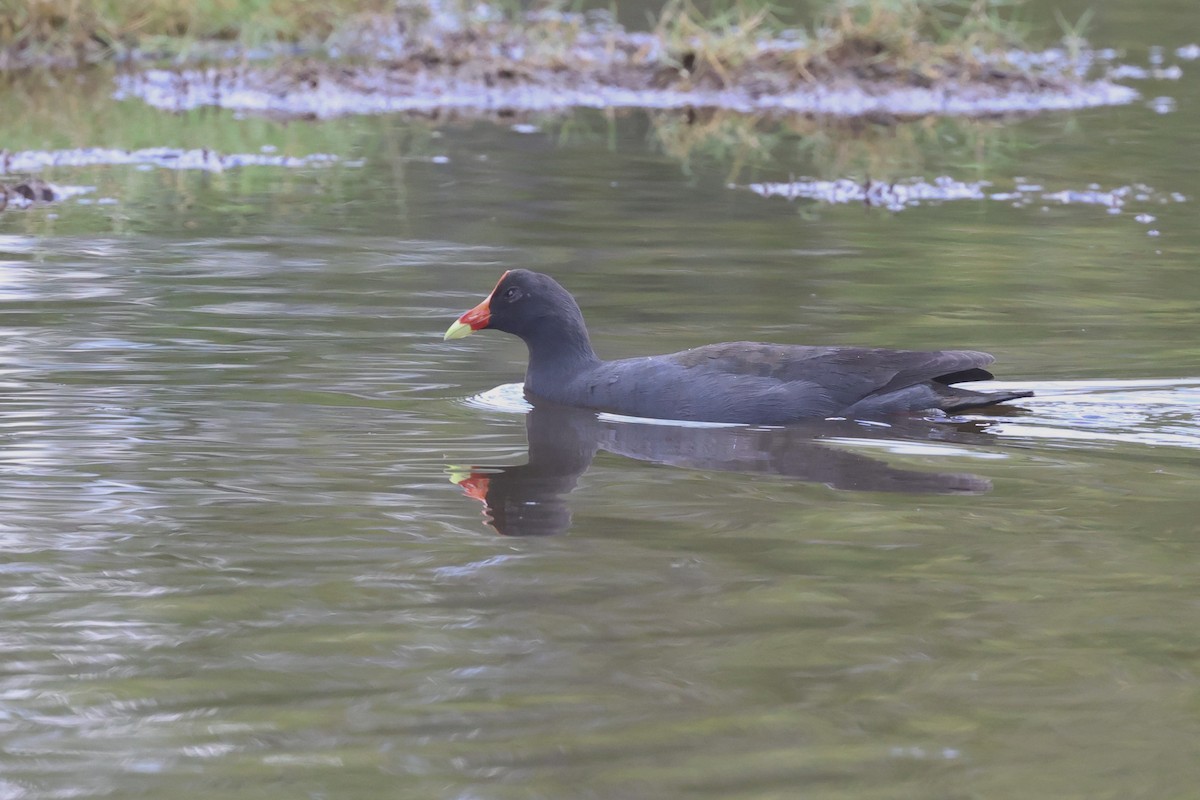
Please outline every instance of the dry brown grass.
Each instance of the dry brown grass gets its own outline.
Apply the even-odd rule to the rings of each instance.
[[[197,41],[236,41],[245,46],[255,46],[270,42],[321,42],[349,21],[394,12],[395,0],[156,0],[0,0],[0,65],[9,66],[88,63],[127,53],[137,48],[180,50]]]
[[[517,0],[504,0],[483,10],[474,0],[442,0],[436,8],[429,0],[37,0],[0,0],[0,68],[41,63],[78,64],[140,51],[153,53],[206,52],[200,43],[230,42],[241,48],[298,43],[315,50],[333,41],[344,44],[364,41],[371,30],[403,31],[413,53],[425,53],[424,61],[490,67],[505,61],[505,69],[582,69],[596,57],[575,46],[586,28],[583,16],[564,12],[571,0],[546,0],[530,15]],[[918,83],[950,77],[978,77],[980,64],[994,65],[1004,49],[1019,42],[1019,32],[1002,14],[1004,0],[834,0],[811,27],[786,29],[767,0],[727,0],[723,10],[702,14],[693,0],[669,0],[653,30],[658,46],[627,54],[626,65],[661,70],[662,80],[724,86],[758,80],[788,83],[837,75]],[[458,30],[452,35],[429,22],[439,14],[455,18]],[[622,31],[610,27],[610,49],[626,46]],[[342,46],[343,55],[357,48]]]
[[[1025,35],[1020,25],[1000,13],[1017,5],[984,0],[836,0],[814,28],[809,49],[800,57],[806,59],[804,67],[812,71],[847,70],[879,77],[907,74],[918,80],[933,81],[953,73],[972,72],[1001,60],[1005,50],[1022,45]]]

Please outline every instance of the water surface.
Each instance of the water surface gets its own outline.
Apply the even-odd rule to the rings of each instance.
[[[15,131],[12,148],[211,146],[225,153],[335,154],[336,162],[199,171],[139,165],[56,168],[45,176],[118,201],[13,208],[0,216],[0,503],[0,585],[7,613],[0,627],[0,798],[107,797],[369,798],[1190,797],[1197,782],[1200,541],[1196,537],[1200,392],[1197,200],[1195,65],[1178,81],[1139,84],[1144,96],[1172,95],[1172,114],[1141,105],[1019,120],[885,127],[858,133],[766,120],[711,140],[676,114],[594,113],[509,120],[358,118],[319,123],[241,120],[217,111],[161,118],[131,103],[80,110],[72,123]],[[988,349],[1002,386],[1039,392],[1015,410],[880,427],[839,421],[801,432],[659,426],[613,418],[530,416],[509,387],[525,369],[520,342],[492,332],[445,344],[440,333],[513,265],[551,272],[579,296],[601,355],[618,358],[724,340]],[[1084,193],[1144,184],[1128,204],[964,199],[889,210],[754,194],[752,182],[863,177],[952,179]],[[510,513],[507,531],[484,515],[489,489],[547,513]],[[476,498],[455,483],[474,472],[488,479]],[[64,111],[45,99],[29,112],[43,122]]]

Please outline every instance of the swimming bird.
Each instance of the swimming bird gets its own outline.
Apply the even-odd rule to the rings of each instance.
[[[995,360],[988,353],[966,350],[922,351],[741,342],[711,344],[671,354],[604,361],[594,353],[581,310],[573,296],[551,276],[523,269],[505,271],[491,293],[478,305],[461,315],[447,330],[443,339],[456,339],[487,328],[512,334],[524,340],[530,354],[523,388],[532,399],[630,416],[674,420],[774,425],[824,418],[876,419],[890,415],[936,412],[955,413],[1033,395],[1028,391],[976,391],[952,385],[961,382],[993,379],[986,367]]]

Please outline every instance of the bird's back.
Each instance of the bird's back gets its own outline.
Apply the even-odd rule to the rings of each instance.
[[[549,399],[634,416],[671,419],[768,424],[785,424],[805,419],[838,416],[872,416],[942,407],[948,394],[958,399],[961,391],[947,388],[954,381],[991,379],[984,367],[993,360],[989,354],[972,351],[919,351],[786,345],[752,342],[733,342],[705,346],[668,355],[603,362],[565,387],[567,396]]]

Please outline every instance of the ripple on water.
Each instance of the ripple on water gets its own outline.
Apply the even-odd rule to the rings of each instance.
[[[1035,398],[1024,402],[1031,413],[1016,420],[1007,418],[989,419],[991,432],[1000,436],[1081,443],[1128,443],[1200,449],[1200,378],[1188,379],[1154,380],[988,382],[992,388],[1035,391]],[[532,408],[518,382],[501,385],[463,400],[463,404],[472,408],[509,414],[527,414]],[[894,452],[912,454],[912,448],[934,447],[940,455],[964,455],[960,448],[943,449],[944,445],[906,443],[901,439],[872,438],[867,446],[885,447]],[[599,420],[620,424],[682,425],[700,427],[724,427],[718,423],[693,423],[646,419],[600,412]],[[847,444],[861,444],[852,437],[840,440]],[[997,457],[985,452],[979,457]]]
[[[1037,397],[1027,402],[1033,413],[1016,420],[999,422],[992,430],[1001,436],[1063,442],[1065,446],[1131,444],[1200,449],[1200,378],[1164,380],[1064,381],[1021,384],[1006,382],[1004,388],[1029,388],[1037,391]]]
[[[526,414],[533,408],[524,395],[523,385],[519,383],[510,383],[498,386],[467,398],[462,401],[466,406],[487,411],[515,414]]]

